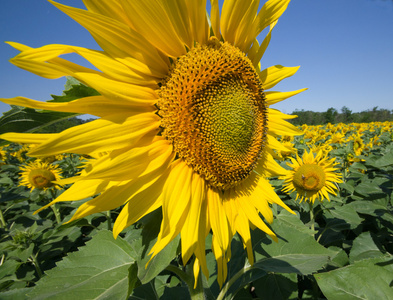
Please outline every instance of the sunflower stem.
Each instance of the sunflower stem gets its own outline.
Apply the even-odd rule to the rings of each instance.
[[[31,254],[30,259],[36,270],[39,277],[40,279],[43,275],[43,272],[42,271],[39,263],[37,259],[37,255],[32,255]]]
[[[236,273],[224,286],[218,296],[216,300],[223,300],[226,293],[229,289],[236,281],[238,279],[244,274],[252,268],[252,266],[248,264],[246,264],[243,268]]]
[[[60,225],[62,223],[60,213],[56,205],[56,203],[50,206],[55,216],[56,220],[56,222]]]
[[[0,228],[5,228],[6,226],[6,224],[2,210],[0,208]]]
[[[56,220],[56,221],[60,226],[61,222],[62,224],[61,217],[60,213],[56,205],[56,203],[55,203],[50,206],[55,216]],[[53,188],[48,189],[50,190],[51,198],[54,199],[56,198],[56,193]]]
[[[311,202],[309,202],[309,206],[310,220],[310,224],[311,222],[310,226],[312,231],[314,232],[315,230],[315,217],[313,207],[313,203]]]
[[[203,285],[201,271],[199,274],[197,281],[197,285],[194,290],[194,278],[192,274],[192,268],[190,268],[191,273],[182,271],[181,269],[173,265],[169,265],[165,269],[176,274],[181,280],[185,282],[188,287],[190,295],[192,300],[204,300],[208,298],[205,295]]]
[[[109,209],[106,213],[107,223],[107,228],[110,232],[112,229],[112,225],[111,212]]]

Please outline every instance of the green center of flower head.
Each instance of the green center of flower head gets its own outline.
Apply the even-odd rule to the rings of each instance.
[[[39,189],[46,188],[50,187],[54,185],[52,181],[56,180],[55,176],[51,171],[43,169],[35,169],[30,171],[29,176],[29,183],[34,187]]]
[[[294,175],[293,182],[295,187],[308,191],[319,191],[324,187],[325,183],[325,173],[321,166],[314,164],[305,164],[300,166]]]
[[[168,76],[164,81],[158,93],[160,97],[158,104],[163,136],[173,143],[175,153],[181,158],[209,183],[211,187],[221,189],[231,188],[250,175],[261,155],[267,130],[266,101],[258,75],[250,60],[237,48],[229,44],[212,40],[206,45],[198,45],[176,61],[173,65]]]

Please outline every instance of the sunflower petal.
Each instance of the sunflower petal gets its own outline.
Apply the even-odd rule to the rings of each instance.
[[[286,9],[290,1],[291,0],[269,0],[264,4],[262,8],[258,14],[256,21],[257,25],[257,35],[261,32],[268,26],[277,20],[283,13]]]
[[[166,76],[168,69],[169,61],[164,61],[155,48],[139,33],[116,20],[102,15],[64,5],[48,0],[59,9],[68,15],[88,30],[103,50],[112,57],[132,67],[141,66],[141,62],[146,65],[153,71],[153,75]]]
[[[113,115],[70,128],[58,134],[51,135],[51,138],[34,148],[31,152],[32,155],[39,156],[45,156],[63,153],[77,153],[84,154],[92,152],[108,151],[132,145],[145,135],[149,133],[153,133],[158,130],[159,122],[159,117],[151,113],[145,113],[129,117],[128,113]]]
[[[269,89],[273,87],[277,84],[284,79],[289,77],[295,74],[299,68],[300,67],[284,67],[280,65],[276,65],[268,68],[260,72],[259,75],[262,82],[262,85],[265,90]]]
[[[132,21],[135,28],[140,33],[158,49],[170,57],[178,57],[186,53],[186,50],[173,25],[160,1],[154,0],[148,2],[143,0],[135,0],[131,1],[120,1],[127,14],[132,15]]]
[[[307,88],[303,88],[295,91],[287,92],[280,92],[270,91],[265,93],[267,103],[270,105],[277,103],[295,95],[296,95],[306,90],[307,90]]]

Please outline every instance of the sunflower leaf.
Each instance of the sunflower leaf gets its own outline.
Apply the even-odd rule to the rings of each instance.
[[[315,274],[314,276],[325,297],[329,299],[393,299],[392,278],[391,274],[393,273],[392,255],[387,257],[368,259],[355,262],[353,265],[341,268],[328,272]]]
[[[106,230],[99,232],[88,242],[76,252],[71,253],[65,258],[57,264],[57,267],[47,271],[45,276],[40,280],[29,295],[29,299],[79,299],[77,300],[102,298],[115,299],[126,299],[131,291],[129,291],[129,270],[135,260],[130,254],[134,252],[130,245],[119,237],[115,240],[111,232]]]
[[[255,247],[254,245],[256,262],[254,266],[262,269],[268,272],[291,273],[306,275],[316,272],[329,263],[331,257],[334,257],[338,251],[331,250],[324,247],[317,242],[310,230],[305,231],[303,223],[297,217],[290,214],[283,210],[272,225],[273,230],[276,234],[279,240],[277,243],[255,231]],[[303,228],[299,229],[300,224]]]
[[[0,134],[7,132],[36,132],[54,123],[80,115],[79,113],[73,113],[49,111],[22,107],[14,105],[11,105],[11,110],[4,113],[2,117],[0,117]],[[100,95],[97,91],[79,82],[71,77],[68,77],[65,85],[65,89],[62,96],[51,95],[53,99],[47,102],[68,102],[80,98],[89,96]]]

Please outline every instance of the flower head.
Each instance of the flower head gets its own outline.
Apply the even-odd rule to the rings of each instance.
[[[71,220],[123,206],[122,210],[114,225],[114,236],[147,214],[162,207],[163,218],[157,242],[151,251],[152,258],[180,233],[183,263],[195,256],[194,271],[197,276],[201,270],[208,277],[205,253],[205,239],[209,232],[213,233],[213,251],[218,263],[218,280],[221,286],[227,277],[227,263],[230,258],[230,242],[236,231],[240,234],[247,249],[249,261],[253,262],[250,232],[250,225],[257,227],[275,239],[275,235],[261,219],[260,213],[268,223],[274,220],[269,204],[276,203],[289,210],[276,194],[266,178],[286,173],[272,158],[273,151],[285,149],[275,137],[279,135],[298,135],[300,131],[284,120],[292,118],[268,106],[304,91],[300,90],[282,93],[268,90],[297,71],[298,67],[273,66],[261,71],[259,62],[269,44],[273,28],[290,0],[269,0],[258,12],[258,1],[224,1],[221,12],[217,0],[211,0],[210,23],[206,15],[205,1],[186,1],[130,0],[105,2],[107,1],[85,1],[87,11],[51,2],[87,29],[101,47],[102,51],[64,45],[49,45],[34,49],[17,43],[9,43],[22,52],[12,60],[15,65],[47,78],[70,76],[97,90],[101,95],[78,99],[68,103],[45,103],[20,97],[2,100],[7,103],[42,109],[92,114],[98,116],[97,120],[68,129],[58,134],[4,134],[0,138],[38,144],[29,154],[39,157],[64,153],[76,153],[95,157],[80,175],[63,181],[74,185],[52,202],[79,200],[98,195],[80,206]],[[99,71],[77,65],[57,56],[68,53],[77,53],[94,65]],[[260,45],[256,37],[269,26],[267,35]]]
[[[57,181],[61,179],[60,174],[60,170],[58,166],[52,165],[46,162],[43,162],[39,160],[35,160],[35,161],[28,163],[25,165],[20,167],[21,171],[21,177],[20,186],[26,186],[32,190],[36,189],[47,189],[53,187],[58,187],[53,181]]]
[[[290,193],[295,191],[297,193],[296,200],[298,199],[308,201],[314,203],[317,198],[321,200],[326,199],[330,201],[329,194],[337,195],[337,187],[336,183],[342,182],[341,178],[341,174],[337,173],[337,169],[333,166],[339,164],[335,162],[335,158],[330,159],[320,150],[316,154],[311,151],[309,152],[305,151],[301,159],[298,155],[296,159],[290,158],[292,163],[286,163],[292,168],[286,175],[281,178],[285,180],[283,191]]]

